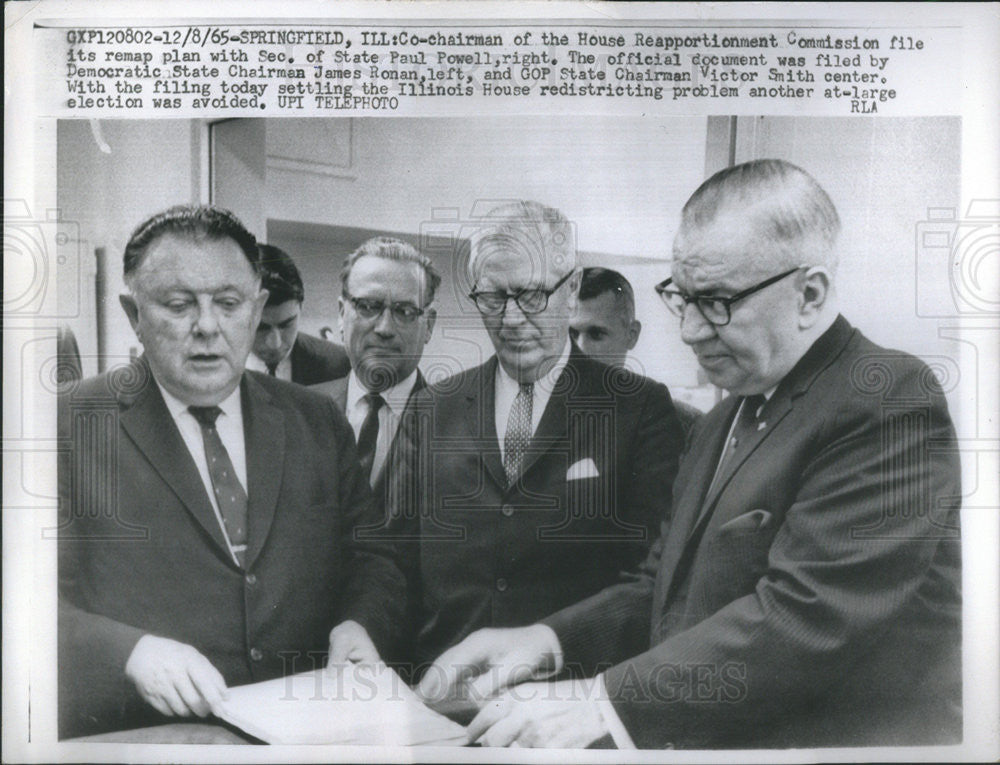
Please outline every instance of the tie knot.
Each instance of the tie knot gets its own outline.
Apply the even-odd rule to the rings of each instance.
[[[386,402],[380,393],[373,393],[369,392],[364,395],[363,398],[369,406],[369,411],[374,412],[378,412]]]
[[[533,383],[519,383],[519,395],[530,396],[533,394]]]
[[[266,363],[267,372],[271,376],[276,376],[276,370],[279,364],[275,363]]]
[[[766,398],[761,394],[758,394],[745,397],[743,407],[744,405],[744,416],[749,418],[756,419],[759,410],[766,403]]]
[[[222,412],[221,408],[217,406],[209,406],[205,407],[199,406],[189,406],[188,410],[202,426],[213,427],[218,417]]]

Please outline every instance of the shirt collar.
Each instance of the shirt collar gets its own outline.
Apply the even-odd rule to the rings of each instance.
[[[392,387],[380,392],[381,396],[391,411],[395,413],[401,412],[407,403],[416,382],[418,372],[415,368],[404,380]],[[368,392],[362,384],[352,368],[348,378],[347,401],[349,410],[354,408]]]
[[[535,386],[540,387],[550,393],[568,363],[571,347],[571,343],[568,337],[559,358],[550,370],[538,380],[534,381]],[[506,372],[498,358],[497,369],[497,381],[504,386],[516,388],[521,384]]]
[[[156,382],[168,410],[175,421],[182,415],[189,414],[187,405],[168,392],[158,380]],[[224,414],[231,417],[242,415],[240,385],[237,385],[233,392],[218,405]]]

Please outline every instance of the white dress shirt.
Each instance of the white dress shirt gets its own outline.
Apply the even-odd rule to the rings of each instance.
[[[498,362],[495,377],[495,388],[494,407],[495,423],[502,459],[504,448],[504,441],[511,409],[520,388],[520,383],[507,374],[502,365]],[[563,351],[556,363],[543,377],[534,382],[532,401],[532,435],[536,431],[555,384],[567,364],[571,346],[568,337]]]
[[[205,452],[201,426],[185,404],[171,394],[157,381],[163,399],[195,463],[219,525],[236,562],[235,550],[229,539],[216,498]],[[233,393],[218,405],[222,412],[216,421],[216,429],[233,465],[238,480],[246,492],[247,483],[246,454],[240,390],[238,385]]]
[[[396,385],[379,393],[385,402],[378,413],[379,427],[371,473],[369,477],[370,483],[378,475],[384,464],[400,421],[401,415],[408,401],[417,379],[417,372],[415,369],[408,377]],[[364,397],[368,392],[352,370],[349,376],[346,403],[347,416],[357,439],[364,421],[368,413],[369,406]]]
[[[289,352],[277,365],[274,376],[281,380],[292,381],[291,349]],[[249,353],[245,367],[248,370],[269,374],[266,363],[253,353]]]

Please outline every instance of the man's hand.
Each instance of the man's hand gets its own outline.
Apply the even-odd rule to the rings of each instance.
[[[519,746],[523,747],[584,748],[606,734],[608,730],[593,695],[597,681],[591,679],[586,681],[573,680],[550,683],[527,683],[511,688],[496,699],[487,703],[468,727],[469,742],[492,747]]]
[[[379,654],[375,646],[364,627],[356,621],[350,620],[341,623],[332,629],[329,638],[329,654],[327,666],[331,667],[347,663],[367,665],[377,665],[381,660]]]
[[[142,698],[162,714],[169,715],[206,717],[216,704],[224,698],[227,692],[225,680],[209,660],[192,646],[170,639],[147,634],[137,642],[126,663],[125,674],[135,685]]]
[[[478,709],[489,699],[506,688],[525,681],[543,678],[561,670],[561,650],[558,639],[553,630],[546,625],[536,624],[528,627],[503,629],[483,629],[473,633],[460,643],[445,651],[426,672],[416,690],[427,704],[441,711],[458,710],[471,705]]]

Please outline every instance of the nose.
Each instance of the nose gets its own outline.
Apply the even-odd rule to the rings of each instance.
[[[717,332],[716,326],[706,320],[695,303],[686,303],[681,320],[681,340],[690,346],[709,339],[715,336]]]
[[[394,335],[396,331],[395,323],[393,318],[390,307],[386,306],[382,312],[376,320],[374,327],[374,331],[380,336],[385,337],[390,337]]]
[[[281,344],[281,334],[279,328],[273,327],[266,331],[264,346],[268,349],[277,351]]]
[[[516,326],[524,323],[527,317],[513,296],[508,296],[504,311],[501,315],[502,323],[506,326]]]
[[[210,299],[198,302],[198,308],[193,329],[196,334],[203,335],[213,335],[219,331],[219,322],[214,305]]]

